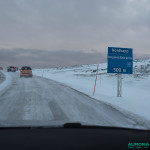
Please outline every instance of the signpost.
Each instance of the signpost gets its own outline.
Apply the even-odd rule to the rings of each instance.
[[[107,58],[108,60],[107,73],[116,73],[118,76],[118,84],[117,93],[117,97],[121,97],[122,93],[121,94],[122,90],[122,87],[121,74],[132,74],[133,72],[133,49],[131,48],[126,48],[112,47],[108,47],[108,56]]]

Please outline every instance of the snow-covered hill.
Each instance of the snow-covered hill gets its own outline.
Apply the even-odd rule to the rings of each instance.
[[[105,63],[99,65],[99,69],[96,87],[95,95],[93,97],[93,93],[96,75],[97,64],[86,65],[67,67],[54,68],[44,69],[37,69],[33,70],[33,74],[39,76],[57,81],[67,85],[92,97],[98,100],[103,101],[106,103],[108,103],[114,107],[115,107],[124,111],[128,111],[142,116],[150,120],[150,59],[147,59],[139,60],[138,59],[134,61],[134,71],[133,75],[122,75],[122,97],[120,98],[116,97],[117,93],[117,78],[115,74],[107,74],[107,64]]]

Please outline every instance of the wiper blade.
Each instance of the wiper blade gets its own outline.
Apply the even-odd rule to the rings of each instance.
[[[89,124],[86,125],[81,123],[67,122],[69,123],[65,123],[63,126],[63,128],[79,128],[94,129],[108,129],[106,130],[110,129],[121,130],[126,130],[139,131],[143,131],[141,132],[145,131],[146,132],[150,132],[150,130],[149,129],[145,129],[131,128],[120,127],[112,126],[106,126],[92,125],[87,125]]]
[[[84,126],[80,123],[65,123],[63,127],[66,128],[80,128]]]

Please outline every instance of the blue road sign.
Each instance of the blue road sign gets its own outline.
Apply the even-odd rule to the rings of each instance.
[[[131,48],[126,48],[112,47],[108,47],[108,58],[107,56],[108,61],[107,72],[110,73],[126,74],[132,74],[133,72],[133,49]]]

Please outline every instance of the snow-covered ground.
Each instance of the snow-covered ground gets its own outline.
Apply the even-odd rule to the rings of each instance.
[[[7,87],[9,84],[10,86],[11,80],[11,76],[9,75],[4,71],[0,71],[0,91],[1,91]]]
[[[147,59],[143,60],[135,60],[134,65],[134,74],[132,75],[122,75],[122,97],[120,98],[116,97],[117,93],[117,78],[115,74],[107,74],[107,65],[106,63],[102,64],[99,65],[99,69],[96,87],[95,95],[93,97],[93,93],[96,75],[97,64],[85,65],[69,67],[52,68],[46,69],[37,69],[33,70],[33,74],[39,76],[57,81],[67,85],[92,97],[98,100],[103,101],[112,105],[118,109],[120,109],[123,111],[129,111],[144,117],[145,118],[150,120],[150,59]]]

